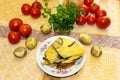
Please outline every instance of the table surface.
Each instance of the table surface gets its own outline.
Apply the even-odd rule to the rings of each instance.
[[[0,80],[120,80],[120,24],[120,14],[119,16],[120,10],[120,0],[93,0],[97,3],[100,4],[101,9],[105,9],[107,11],[107,15],[111,18],[111,23],[110,27],[104,30],[101,30],[96,27],[96,25],[91,25],[86,24],[82,26],[77,26],[76,24],[74,29],[69,36],[73,37],[77,39],[78,39],[79,35],[81,32],[85,32],[89,33],[93,40],[92,44],[89,46],[84,45],[84,46],[86,50],[86,55],[87,55],[85,64],[79,72],[71,76],[63,78],[59,78],[53,77],[44,73],[38,66],[36,60],[36,51],[39,45],[46,39],[50,37],[54,36],[54,32],[49,33],[51,34],[46,35],[42,34],[40,30],[40,26],[45,23],[47,23],[47,19],[41,17],[37,19],[33,19],[30,15],[26,16],[22,14],[20,8],[23,3],[27,3],[32,4],[33,0],[14,0],[16,1],[10,0],[0,0],[0,48]],[[25,39],[19,40],[21,41],[17,44],[10,44],[7,38],[7,36],[10,31],[8,27],[8,24],[11,19],[16,17],[20,18],[24,21],[23,22],[31,25],[33,30],[31,36],[34,36],[38,41],[37,47],[35,49],[31,50],[27,50],[27,55],[23,58],[18,58],[14,57],[13,53],[14,49],[20,46],[25,46],[24,41],[25,43]],[[93,46],[94,45],[98,45],[102,47],[103,53],[101,57],[97,58],[93,57],[90,53],[91,46]],[[56,6],[57,2],[57,0],[51,0],[48,6],[52,7]],[[43,5],[43,0],[37,0],[40,1]]]

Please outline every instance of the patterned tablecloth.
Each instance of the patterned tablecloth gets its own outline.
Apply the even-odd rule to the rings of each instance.
[[[42,42],[43,41],[48,38],[54,36],[54,32],[52,32],[48,35],[46,35],[42,34],[40,30],[40,26],[45,23],[47,23],[47,19],[41,17],[37,19],[33,19],[30,15],[26,16],[22,14],[20,9],[22,4],[25,3],[33,4],[31,3],[35,0],[0,0],[0,80],[120,80],[120,24],[120,14],[119,16],[120,10],[120,0],[93,0],[97,3],[100,4],[101,10],[102,8],[105,9],[107,11],[107,15],[111,18],[111,23],[110,27],[104,30],[101,30],[96,27],[96,25],[91,25],[86,24],[83,26],[79,26],[75,25],[75,27],[71,34],[69,36],[73,37],[77,39],[78,39],[79,35],[81,32],[85,32],[89,33],[93,40],[93,43],[89,46],[85,46],[86,52],[87,58],[86,56],[86,61],[84,65],[81,70],[77,73],[71,76],[63,78],[59,78],[53,77],[44,73],[38,66],[36,60],[36,51],[38,47]],[[27,55],[23,58],[18,58],[14,57],[13,53],[14,49],[20,46],[25,46],[24,41],[25,43],[25,39],[19,40],[21,41],[17,44],[10,44],[7,38],[7,36],[9,32],[8,24],[11,19],[16,17],[22,19],[24,23],[27,23],[31,25],[33,30],[31,36],[35,36],[38,41],[38,44],[36,48],[32,50],[28,50]],[[97,58],[93,57],[90,53],[91,46],[93,46],[94,45],[98,45],[102,47],[103,51],[103,53],[101,57]],[[52,7],[56,6],[57,2],[56,0],[51,0],[48,6],[51,7]],[[43,5],[43,1],[41,0],[37,0],[40,1]]]

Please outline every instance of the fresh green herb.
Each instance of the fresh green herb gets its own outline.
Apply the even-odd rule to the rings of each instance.
[[[53,29],[54,31],[59,33],[60,34],[65,34],[65,33],[69,34],[74,27],[75,26],[73,26],[75,21],[77,20],[77,16],[79,13],[78,7],[77,7],[75,3],[72,2],[71,5],[67,4],[65,6],[61,5],[61,4],[56,7],[57,9],[57,13],[53,14],[51,14],[49,19],[49,23],[53,25]]]
[[[42,14],[43,18],[47,18],[47,15],[43,13]]]
[[[49,0],[44,0],[44,3],[47,8],[49,1]]]
[[[45,19],[46,18],[51,15],[51,9],[49,8],[43,8],[43,12],[42,15]]]
[[[43,8],[44,12],[50,15],[51,15],[51,9],[49,8]]]
[[[45,8],[42,7],[43,11],[42,15],[44,19],[45,18],[47,18],[50,14],[51,16],[51,9],[49,8],[48,7],[49,0],[43,0],[45,5]]]
[[[48,6],[48,2],[45,2],[45,6]]]

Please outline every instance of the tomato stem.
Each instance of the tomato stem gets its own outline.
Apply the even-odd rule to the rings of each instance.
[[[93,2],[93,6],[96,6],[98,4],[94,3]]]
[[[87,13],[81,9],[80,8],[79,14],[81,15],[85,15]]]

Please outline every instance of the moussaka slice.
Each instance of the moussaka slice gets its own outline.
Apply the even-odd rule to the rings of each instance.
[[[66,67],[69,68],[66,66],[74,65],[72,64],[76,62],[75,61],[79,59],[81,57],[82,57],[85,51],[85,49],[79,44],[75,41],[67,38],[62,38],[60,37],[56,39],[48,48],[45,52],[45,55],[43,64],[49,65],[49,66],[53,65],[51,66],[55,66],[59,69],[65,69]]]
[[[53,63],[59,63],[61,61],[61,57],[53,46],[49,46],[45,53],[45,54],[44,61],[45,59],[48,63],[52,64]]]

